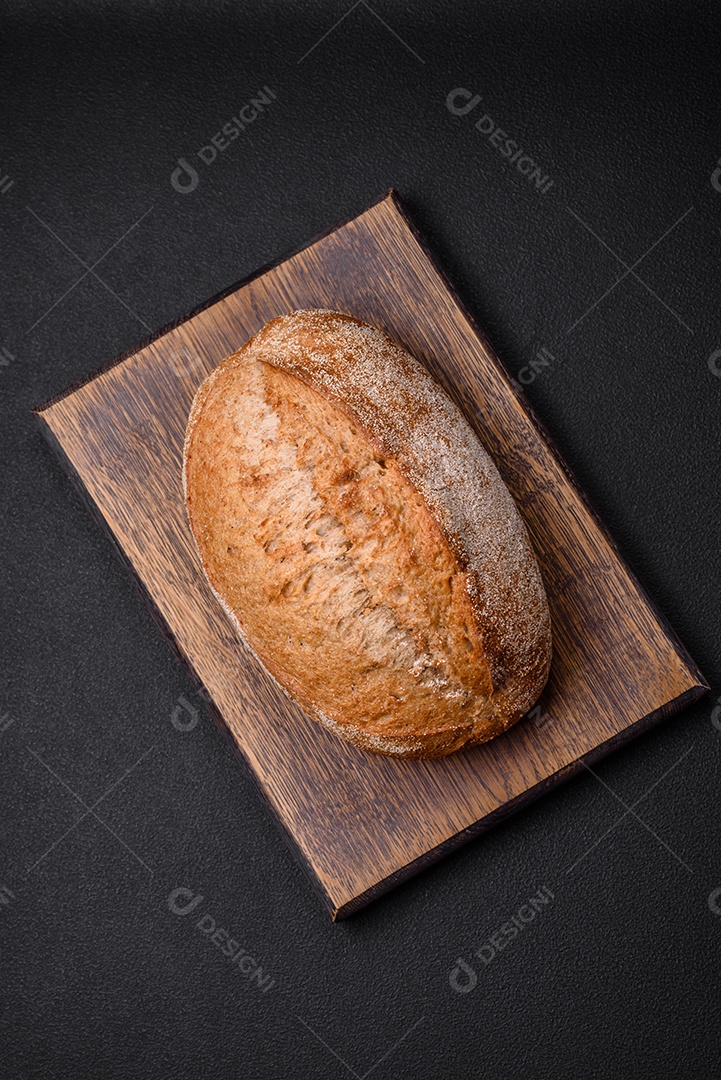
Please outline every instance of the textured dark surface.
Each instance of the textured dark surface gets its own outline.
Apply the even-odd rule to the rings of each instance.
[[[152,610],[244,760],[334,918],[345,917],[578,772],[706,694],[708,685],[664,620],[655,613],[589,507],[497,360],[485,347],[415,231],[394,191],[359,215],[205,307],[37,410],[44,433],[151,605]],[[459,399],[518,502],[539,560],[554,632],[550,678],[523,723],[485,745],[432,762],[396,761],[356,750],[320,728],[272,684],[242,644],[207,585],[189,530],[182,483],[183,444],[191,405],[202,379],[269,320],[290,310],[333,307],[353,312],[405,344]],[[350,404],[362,414],[365,388],[355,384]],[[394,444],[387,425],[379,429],[380,451]],[[178,355],[197,356],[197,364],[178,370]],[[394,407],[413,409],[399,385]],[[350,680],[357,657],[348,656],[345,670]],[[374,280],[377,292],[368,294],[365,281]]]
[[[3,429],[1,754],[0,955],[3,982],[0,1069],[7,1077],[288,1076],[717,1077],[721,860],[718,844],[721,602],[718,589],[720,349],[718,64],[721,18],[709,4],[567,4],[405,5],[360,3],[300,62],[348,8],[335,5],[3,4],[1,33],[3,102],[0,124],[1,355]],[[345,924],[330,926],[253,790],[41,437],[28,409],[162,324],[368,202],[392,184],[398,188],[510,369],[526,382],[537,349],[553,354],[526,389],[635,569],[715,687],[705,700]],[[200,183],[187,195],[170,186],[179,157],[192,157],[265,84],[278,96],[210,166],[196,160]],[[473,125],[485,111],[539,163],[554,185],[543,195]],[[264,994],[195,925],[208,914],[276,979]],[[444,101],[456,86],[484,96],[474,112],[453,117]],[[188,917],[171,913],[167,896],[181,885],[204,897]],[[458,957],[475,966],[477,985],[462,995],[448,983]],[[523,930],[489,961],[491,934],[515,917]],[[526,926],[518,912],[544,885],[555,895]],[[62,300],[83,273],[152,207],[146,217]],[[571,330],[572,325],[648,250],[647,257]]]

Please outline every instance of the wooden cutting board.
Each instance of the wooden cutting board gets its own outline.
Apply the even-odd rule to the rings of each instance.
[[[158,617],[254,775],[263,794],[335,918],[345,917],[579,770],[700,696],[707,686],[700,672],[632,575],[551,442],[430,255],[392,191],[386,197],[285,260],[262,270],[162,331],[84,382],[36,409],[46,432],[128,561]],[[368,755],[336,739],[285,698],[250,656],[204,579],[186,521],[181,483],[181,455],[185,426],[193,394],[206,373],[274,316],[304,306],[338,308],[382,328],[428,366],[465,411],[517,501],[538,554],[550,602],[554,635],[554,659],[548,685],[534,713],[493,743],[438,761],[401,761]]]

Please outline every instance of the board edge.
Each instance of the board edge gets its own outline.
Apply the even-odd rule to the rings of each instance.
[[[514,382],[506,366],[487,337],[485,332],[460,295],[453,282],[400,198],[396,190],[391,188],[386,198],[393,206],[448,291],[470,329],[506,383],[508,389],[559,465],[567,480],[579,497],[583,506],[596,525],[660,627],[690,676],[704,692],[710,690],[710,685],[678,634],[637,576],[608,527],[558,447],[555,440],[522,388]],[[375,205],[379,205],[386,200],[378,200]]]
[[[636,739],[654,727],[676,715],[706,694],[708,687],[697,684],[616,734],[575,760],[465,828],[355,897],[330,910],[334,922],[344,920],[462,847],[501,824],[597,762]]]
[[[86,375],[74,381],[62,390],[52,395],[30,410],[34,414],[39,415],[121,364],[180,326],[277,267],[318,243],[388,200],[397,198],[397,192],[391,187],[357,213],[348,216],[318,233],[309,240],[265,263],[240,280],[233,283],[187,312],[178,316],[162,327],[116,355],[112,359],[92,370]]]
[[[136,593],[145,605],[153,621],[193,685],[204,706],[215,724],[228,743],[250,779],[279,835],[288,847],[292,857],[303,870],[313,890],[332,919],[336,904],[299,845],[278,814],[230,727],[187,653],[183,650],[171,628],[132,562],[122,547],[98,505],[73,464],[46,418],[34,411],[47,444],[67,476],[73,489],[124,568]]]

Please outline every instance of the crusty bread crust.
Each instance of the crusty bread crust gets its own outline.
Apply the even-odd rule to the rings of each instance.
[[[285,691],[333,732],[365,750],[403,757],[438,757],[492,738],[512,725],[535,703],[547,679],[551,656],[550,616],[538,566],[513,499],[469,424],[425,368],[382,332],[342,313],[310,310],[277,317],[208,376],[193,401],[185,439],[183,476],[190,523],[208,580],[248,644]]]

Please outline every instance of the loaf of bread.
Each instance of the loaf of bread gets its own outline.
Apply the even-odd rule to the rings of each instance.
[[[512,498],[469,423],[425,368],[381,331],[339,312],[307,309],[276,318],[211,373],[199,389],[191,409],[184,450],[184,483],[189,520],[207,579],[249,646],[284,690],[331,731],[365,750],[409,758],[437,758],[495,737],[519,719],[535,703],[547,679],[551,656],[550,618],[540,572],[525,529]]]

